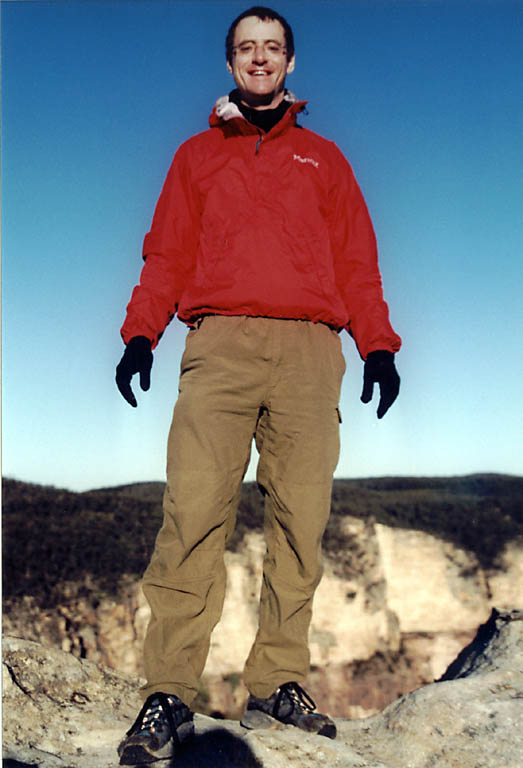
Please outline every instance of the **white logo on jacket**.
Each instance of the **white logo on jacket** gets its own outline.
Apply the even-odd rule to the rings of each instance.
[[[298,161],[302,163],[308,163],[312,164],[315,168],[319,168],[319,163],[315,160],[313,158],[307,157],[303,157],[297,154],[293,154],[293,159]]]

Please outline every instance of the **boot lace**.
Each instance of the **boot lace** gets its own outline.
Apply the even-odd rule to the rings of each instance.
[[[179,742],[179,738],[177,733],[172,711],[172,707],[177,706],[174,697],[161,693],[154,693],[147,698],[134,723],[127,733],[127,736],[139,731],[144,730],[154,733],[162,718],[162,713],[167,722],[171,731],[171,735],[175,743]]]
[[[316,705],[313,700],[297,682],[290,682],[283,685],[278,688],[278,694],[275,703],[273,712],[275,716],[278,716],[283,698],[290,703],[292,708],[291,713],[297,708],[309,715],[316,709]]]

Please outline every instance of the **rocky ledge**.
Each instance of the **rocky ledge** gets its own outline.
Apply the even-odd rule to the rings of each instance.
[[[174,765],[181,768],[288,768],[289,763],[305,768],[316,766],[352,768],[518,768],[523,764],[523,611],[494,612],[479,629],[473,642],[463,650],[440,680],[400,698],[374,717],[357,720],[337,719],[338,736],[335,741],[306,734],[290,726],[247,733],[238,723],[196,715],[196,737],[176,759]],[[117,765],[116,746],[140,707],[138,681],[62,651],[10,636],[4,639],[3,678],[4,706],[4,768],[110,768]],[[157,768],[171,768],[165,761],[160,761]]]

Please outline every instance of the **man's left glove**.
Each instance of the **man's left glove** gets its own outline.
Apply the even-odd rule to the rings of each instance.
[[[137,336],[130,339],[126,347],[122,358],[116,369],[116,383],[119,390],[126,401],[133,407],[137,407],[137,402],[130,385],[132,377],[135,373],[140,373],[140,386],[143,391],[147,391],[150,386],[150,375],[153,362],[153,355],[151,349],[151,341],[143,336]]]
[[[373,394],[374,383],[378,383],[380,388],[380,399],[377,412],[378,419],[382,418],[398,396],[400,385],[400,378],[395,367],[393,353],[385,350],[378,350],[370,353],[365,361],[363,379],[363,388],[361,399],[362,403],[367,403],[371,401]]]

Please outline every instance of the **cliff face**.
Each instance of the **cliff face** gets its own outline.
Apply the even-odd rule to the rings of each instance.
[[[494,607],[504,611],[521,605],[523,590],[523,546],[521,540],[510,541],[498,559],[497,568],[482,568],[475,554],[427,532],[394,527],[345,514],[341,532],[347,541],[355,542],[348,568],[344,551],[325,559],[325,574],[316,595],[310,636],[311,660],[310,690],[319,707],[339,717],[362,717],[379,711],[399,696],[439,677]],[[101,663],[132,676],[142,676],[141,649],[149,612],[136,577],[123,579],[116,597],[98,595],[88,579],[63,586],[61,603],[45,610],[30,596],[16,601],[4,617],[4,632],[68,651],[78,657]],[[241,681],[242,666],[255,635],[264,544],[261,532],[246,532],[237,552],[226,552],[228,588],[221,622],[215,630],[197,708],[204,712],[218,711],[229,717],[238,715],[247,694]]]

